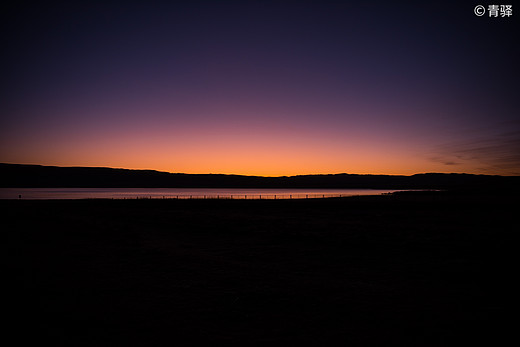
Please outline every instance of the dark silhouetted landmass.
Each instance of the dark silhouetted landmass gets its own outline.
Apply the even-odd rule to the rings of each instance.
[[[18,325],[20,333],[13,333],[17,345],[86,346],[442,346],[502,346],[508,343],[508,332],[514,333],[513,307],[515,240],[516,212],[510,208],[516,200],[514,196],[443,191],[413,191],[381,196],[295,200],[0,200],[3,216],[5,258],[12,278],[4,276],[5,302],[3,311],[8,323]],[[3,323],[6,333],[14,331]]]
[[[214,174],[190,174],[161,172],[152,170],[136,170],[95,167],[63,167],[32,165],[8,164],[0,164],[1,187],[78,187],[163,188],[371,188],[394,189],[438,189],[498,187],[511,188],[520,184],[520,176],[495,176],[485,175],[428,173],[409,176],[395,175],[368,175],[348,174],[308,175],[272,177]]]

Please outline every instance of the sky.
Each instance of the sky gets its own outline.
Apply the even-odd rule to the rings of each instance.
[[[520,4],[513,4],[511,17],[476,16],[474,1],[451,2],[305,1],[81,1],[33,3],[17,2],[1,5],[2,50],[0,116],[0,162],[64,166],[97,166],[190,173],[219,173],[270,176],[341,173],[406,175],[431,172],[520,175],[519,44]]]

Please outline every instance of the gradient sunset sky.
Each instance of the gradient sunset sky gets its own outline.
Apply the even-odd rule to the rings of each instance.
[[[126,1],[71,1],[49,5],[14,2],[2,9],[2,101],[0,105],[0,162],[65,166],[102,166],[190,173],[220,173],[273,176],[323,173],[408,174],[428,172],[459,172],[489,174],[520,175],[519,44],[520,5],[513,4],[513,16],[506,18],[474,15],[475,2],[418,2],[280,1]]]

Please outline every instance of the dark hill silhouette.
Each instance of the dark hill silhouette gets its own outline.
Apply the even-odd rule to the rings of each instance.
[[[151,170],[140,170],[118,169],[99,167],[64,167],[33,165],[10,164],[0,163],[0,187],[81,187],[160,188],[373,188],[396,189],[421,189],[488,188],[494,189],[498,188],[511,189],[520,186],[520,176],[499,176],[464,174],[449,174],[433,173],[417,174],[409,176],[397,175],[369,175],[347,174],[309,175],[270,177],[217,174],[194,174],[170,173]]]

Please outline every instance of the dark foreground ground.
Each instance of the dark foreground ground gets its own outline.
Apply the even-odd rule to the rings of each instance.
[[[147,200],[1,201],[8,269],[3,286],[7,289],[4,314],[11,321],[6,330],[22,345],[30,341],[70,346],[293,345],[418,346],[470,345],[478,342],[494,345],[504,340],[513,324],[506,315],[509,306],[510,280],[518,274],[512,267],[513,256],[509,251],[517,224],[514,206],[518,206],[516,196],[435,192],[388,196],[288,201]]]

